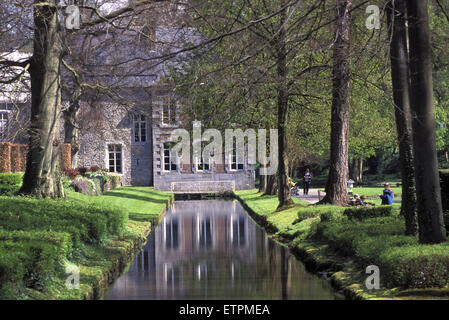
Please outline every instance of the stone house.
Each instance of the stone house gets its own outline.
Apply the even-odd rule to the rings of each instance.
[[[172,131],[181,126],[182,109],[172,91],[172,86],[165,82],[169,65],[178,63],[174,61],[161,63],[157,60],[153,63],[144,62],[174,49],[164,47],[164,43],[174,43],[173,38],[181,36],[178,28],[163,22],[152,26],[151,46],[146,42],[121,34],[121,41],[105,41],[106,37],[115,38],[112,30],[99,30],[94,41],[96,51],[88,52],[90,61],[82,65],[85,80],[93,85],[99,82],[119,92],[120,101],[104,95],[99,98],[86,95],[79,101],[78,122],[78,151],[72,155],[72,165],[78,167],[99,166],[122,176],[122,185],[145,186],[153,186],[158,190],[181,192],[213,192],[254,188],[255,180],[254,166],[248,164],[245,156],[235,154],[225,165],[193,159],[180,159],[172,153],[167,142]],[[5,87],[0,87],[0,140],[18,143],[26,143],[27,139],[24,133],[29,122],[29,96],[26,91],[12,103]],[[64,141],[64,118],[61,114],[61,140]],[[63,107],[69,105],[70,94],[63,96]],[[114,66],[113,70],[103,67],[108,64]],[[23,59],[20,53],[16,59]],[[20,111],[14,105],[21,105]],[[84,51],[81,56],[87,55]]]

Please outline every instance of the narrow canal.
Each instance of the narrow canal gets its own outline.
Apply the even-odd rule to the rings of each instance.
[[[328,282],[305,271],[305,266],[284,248],[268,238],[267,234],[252,220],[237,201],[221,200],[201,200],[199,201],[176,201],[163,220],[149,237],[146,245],[133,261],[129,268],[111,287],[105,299],[274,299],[336,299],[335,293]]]

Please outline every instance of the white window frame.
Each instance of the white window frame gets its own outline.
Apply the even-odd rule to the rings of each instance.
[[[5,110],[0,110],[0,141],[5,142],[3,141],[7,141],[8,137],[8,127],[10,118],[9,111]]]
[[[122,175],[124,171],[123,147],[121,144],[113,143],[108,143],[107,146],[107,167],[110,173],[112,173]],[[120,166],[121,172],[117,172],[117,154],[120,154]],[[111,171],[111,166],[110,162],[111,160],[110,155],[111,153],[115,154],[113,159],[114,163],[112,166],[114,167],[114,171]],[[110,149],[111,145],[113,148],[112,152]],[[120,151],[117,150],[117,147],[120,147]]]
[[[134,113],[132,116],[132,121],[133,127],[132,134],[133,132],[132,140],[133,144],[144,144],[148,143],[148,127],[147,118],[148,118],[145,114],[139,113]],[[138,124],[138,131],[137,133],[136,131],[136,124]],[[141,134],[143,129],[145,130],[145,135]],[[136,140],[136,132],[137,134],[138,140],[137,142]],[[145,137],[145,141],[142,141],[142,137]],[[144,124],[144,126],[142,129],[142,124]],[[137,121],[136,119],[137,116]],[[142,119],[143,116],[143,121]]]
[[[202,153],[200,157],[196,156],[195,159],[195,171],[198,172],[213,172],[213,158],[214,156],[212,151],[209,156],[209,161],[206,161],[205,157],[203,157]],[[205,166],[208,165],[208,169],[205,169]],[[201,160],[201,162],[198,161]]]
[[[179,159],[177,154],[175,155],[173,155],[170,148],[168,148],[168,152],[169,152],[168,156],[169,166],[170,169],[168,170],[167,171],[165,167],[166,163],[166,158],[165,151],[167,150],[166,148],[166,144],[168,143],[162,143],[162,153],[161,157],[162,163],[162,171],[165,172],[178,172],[179,168]],[[176,166],[174,170],[173,167],[173,166]]]
[[[239,171],[243,171],[245,167],[244,162],[244,156],[242,156],[238,153],[236,149],[234,149],[229,155],[229,171],[233,171],[234,172]],[[233,164],[235,164],[235,168],[233,170]],[[241,166],[241,168],[238,167]],[[234,159],[235,157],[235,161]]]
[[[172,96],[164,96],[161,98],[162,106],[162,112],[161,116],[162,124],[167,125],[176,125],[178,124],[177,111],[178,107],[176,99]],[[167,109],[164,107],[167,105],[171,105],[170,101],[173,101],[174,110],[173,111],[172,108],[167,107]],[[168,122],[165,122],[165,116],[168,111]],[[169,102],[166,104],[167,100]],[[175,115],[172,114],[172,110],[174,114]],[[172,118],[173,117],[173,122],[172,120],[171,122]]]

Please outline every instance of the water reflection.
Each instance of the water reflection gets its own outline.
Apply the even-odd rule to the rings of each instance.
[[[248,216],[238,202],[221,200],[201,200],[199,201],[176,201],[161,223],[149,237],[146,245],[131,264],[128,271],[115,282],[107,295],[107,299],[334,299],[334,295],[329,283],[306,272],[303,265],[284,248],[269,240],[266,234]]]

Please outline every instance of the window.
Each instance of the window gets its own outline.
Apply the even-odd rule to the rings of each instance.
[[[8,113],[6,112],[0,112],[0,141],[4,141],[7,139],[7,135],[8,117]]]
[[[230,170],[232,171],[243,170],[243,155],[236,149],[235,142],[233,151],[230,156]]]
[[[122,169],[122,149],[121,145],[108,145],[109,165],[109,172],[113,173],[117,173],[121,174],[123,172]]]
[[[213,152],[211,152],[208,159],[202,155],[195,158],[196,168],[197,171],[202,172],[212,171],[213,163]]]
[[[146,142],[147,140],[147,126],[146,119],[145,115],[134,114],[133,118],[134,126],[134,142],[137,143]]]
[[[164,171],[176,171],[177,169],[177,158],[176,154],[173,154],[171,150],[172,143],[164,143],[163,150],[163,167]]]
[[[176,102],[174,98],[172,97],[164,97],[163,100],[163,109],[162,122],[165,124],[175,124],[176,122]]]

